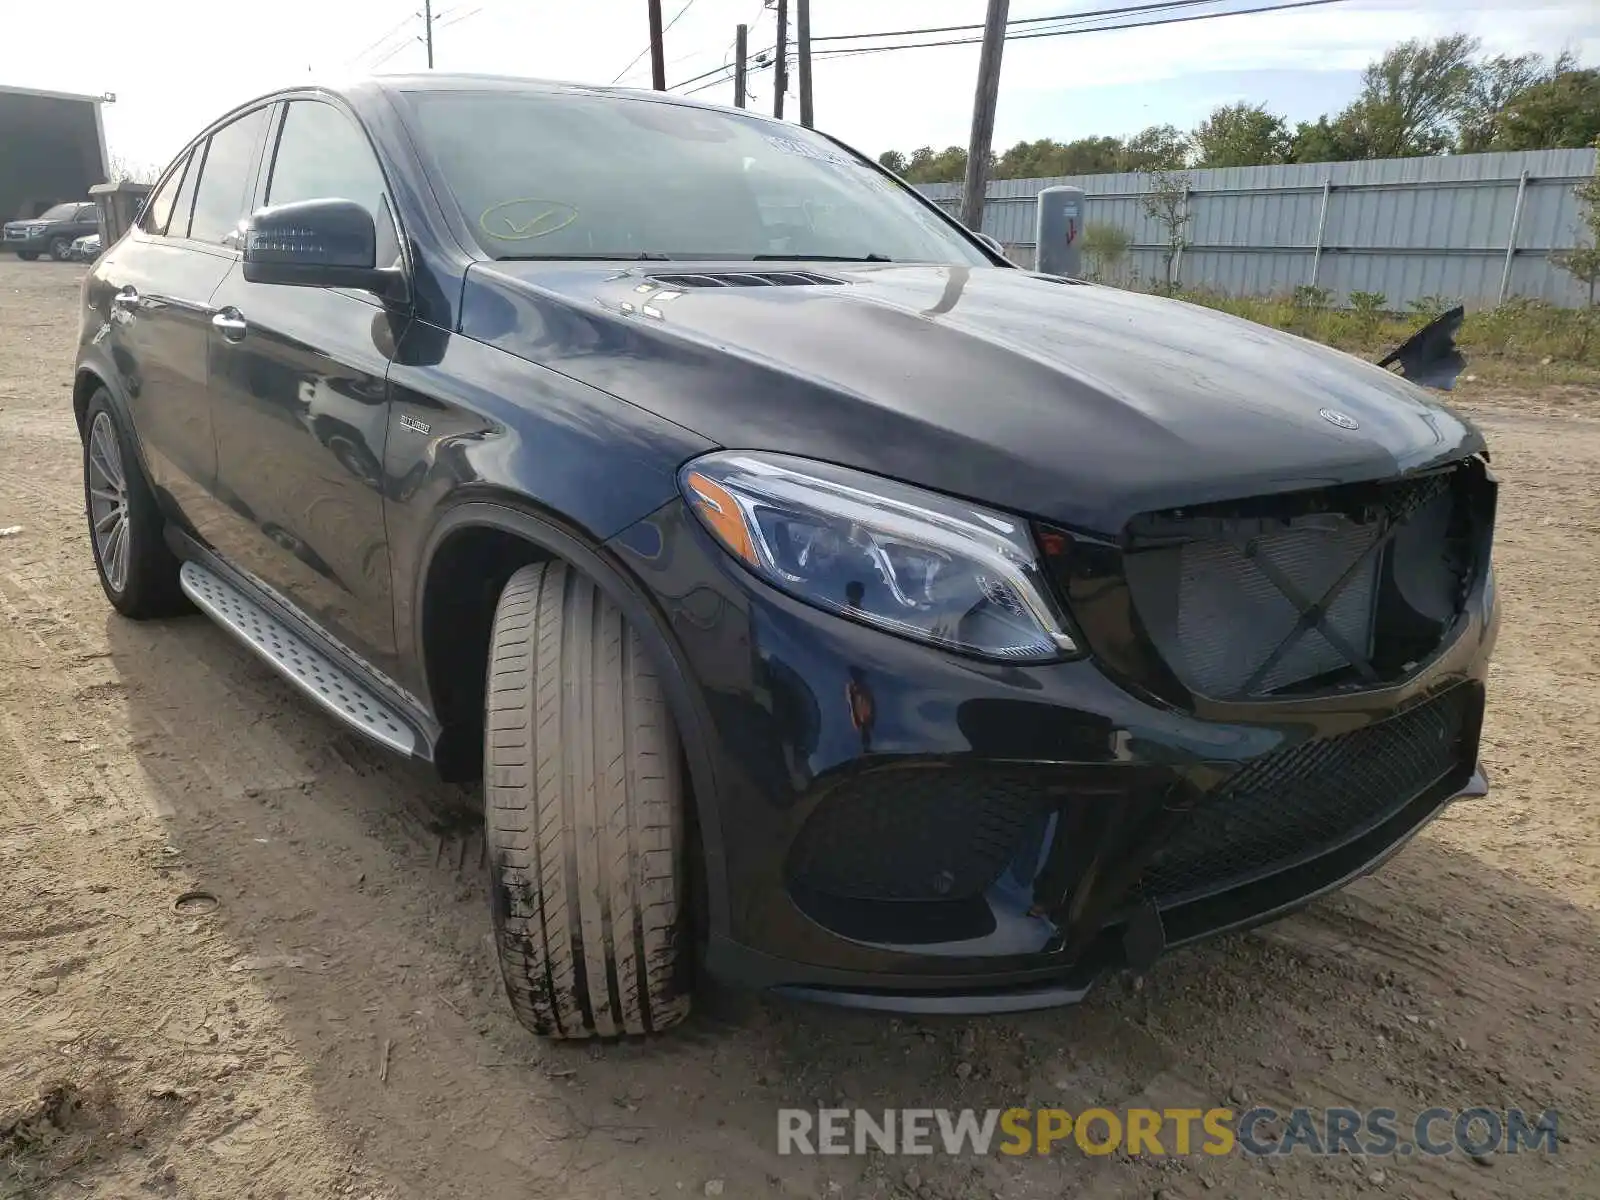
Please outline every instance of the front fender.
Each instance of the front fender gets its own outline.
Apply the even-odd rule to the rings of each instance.
[[[730,928],[718,782],[711,746],[711,717],[690,680],[688,663],[667,619],[609,547],[594,544],[577,531],[515,496],[505,494],[453,504],[441,513],[424,547],[411,599],[413,612],[423,613],[424,590],[434,554],[454,535],[466,529],[487,528],[513,535],[549,557],[561,559],[591,579],[620,610],[641,639],[658,675],[680,737],[691,785],[706,873],[706,916],[713,936],[725,936]],[[421,620],[416,622],[416,662],[425,665]]]
[[[384,454],[385,522],[392,566],[396,640],[401,647],[422,645],[420,592],[443,520],[460,505],[483,500],[534,515],[595,547],[677,495],[676,473],[681,463],[713,447],[706,439],[584,383],[490,345],[416,320],[407,328],[389,372],[390,417]]]

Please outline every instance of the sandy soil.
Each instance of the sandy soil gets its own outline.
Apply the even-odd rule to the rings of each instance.
[[[0,548],[0,1197],[495,1197],[688,1195],[860,1197],[1261,1196],[1599,1196],[1600,790],[1594,746],[1600,731],[1600,424],[1570,399],[1468,391],[1462,401],[1485,421],[1505,485],[1498,555],[1506,613],[1484,749],[1493,795],[1459,804],[1377,875],[1270,928],[1169,956],[1147,979],[1111,981],[1079,1009],[996,1019],[903,1020],[762,1001],[657,1042],[576,1048],[538,1043],[509,1018],[492,960],[477,838],[448,817],[460,797],[343,733],[202,617],[139,625],[114,617],[95,582],[81,509],[80,466],[68,391],[79,267],[0,260],[0,527],[21,526]],[[1072,1155],[1024,1160],[796,1159],[775,1153],[779,1105],[1004,1106],[1217,1104],[1557,1107],[1563,1115],[1560,1154],[1464,1159],[1129,1160]],[[214,911],[176,902],[194,888],[216,896]]]

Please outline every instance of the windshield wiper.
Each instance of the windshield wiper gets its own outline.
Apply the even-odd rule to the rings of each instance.
[[[751,261],[816,261],[839,262],[893,262],[889,256],[876,253],[864,255],[795,254],[758,254],[751,256]]]
[[[562,253],[501,255],[498,261],[672,261],[672,256],[664,253],[647,251],[631,252],[615,253]]]

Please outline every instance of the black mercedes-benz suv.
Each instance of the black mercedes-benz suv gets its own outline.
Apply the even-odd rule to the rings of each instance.
[[[1145,966],[1166,948],[1274,917],[1375,867],[1462,791],[1474,791],[1486,669],[1497,626],[1490,558],[1496,487],[1480,433],[1406,378],[1325,348],[1194,306],[1020,270],[869,159],[809,130],[672,96],[504,79],[427,75],[273,94],[216,120],[168,167],[135,228],[103,253],[85,280],[75,389],[94,555],[110,603],[134,619],[199,607],[345,723],[456,781],[482,780],[495,935],[510,1001],[530,1029],[564,1038],[661,1030],[685,1015],[696,975],[885,1010],[998,1011],[1070,1002],[1104,972]],[[1447,327],[1401,363],[1452,356]]]

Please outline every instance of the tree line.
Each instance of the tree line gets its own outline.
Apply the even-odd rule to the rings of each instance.
[[[1020,178],[1389,158],[1489,151],[1585,147],[1600,136],[1600,69],[1582,68],[1574,54],[1564,52],[1551,60],[1540,54],[1481,56],[1479,40],[1458,33],[1431,41],[1411,40],[1396,45],[1364,69],[1359,94],[1342,112],[1293,125],[1263,104],[1238,103],[1220,106],[1188,133],[1170,124],[1152,126],[1130,137],[1087,137],[1064,143],[1047,138],[1020,142],[991,159],[992,178]],[[965,177],[967,150],[957,145],[938,151],[927,145],[908,154],[890,149],[878,157],[881,164],[914,183],[956,181]]]

